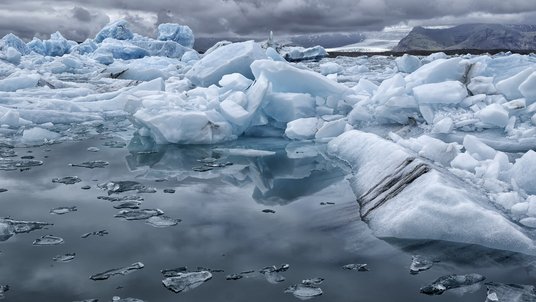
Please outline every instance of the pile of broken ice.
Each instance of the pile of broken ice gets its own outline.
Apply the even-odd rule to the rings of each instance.
[[[160,24],[157,39],[141,36],[131,31],[126,21],[120,20],[103,28],[96,37],[79,44],[65,39],[59,32],[47,40],[34,39],[27,43],[13,35],[7,35],[0,42],[0,140],[7,143],[36,143],[65,138],[65,125],[93,129],[113,118],[129,118],[140,136],[150,137],[159,144],[213,144],[233,140],[240,136],[283,136],[293,140],[313,140],[325,142],[337,137],[330,145],[331,154],[348,162],[354,169],[356,176],[354,187],[363,206],[362,214],[379,236],[449,240],[535,254],[530,229],[536,226],[536,152],[530,150],[536,147],[536,57],[513,54],[448,57],[441,53],[422,58],[406,55],[399,58],[380,57],[351,59],[324,59],[319,64],[289,63],[272,47],[265,49],[257,42],[219,43],[202,55],[193,50],[194,36],[188,27],[175,24]],[[289,49],[286,56],[290,60],[325,54],[321,48],[309,50]],[[394,182],[399,190],[388,190]],[[385,129],[401,129],[389,134]],[[364,132],[377,132],[380,137]]]

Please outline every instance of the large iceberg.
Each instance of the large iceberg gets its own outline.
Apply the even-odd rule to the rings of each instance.
[[[348,163],[355,173],[352,185],[361,206],[361,215],[378,237],[390,237],[410,239],[428,239],[461,242],[494,248],[532,254],[536,254],[536,247],[532,239],[517,225],[495,210],[483,192],[453,176],[427,161],[417,157],[398,145],[372,134],[354,130],[340,136],[329,143],[329,152]]]
[[[123,18],[105,26],[95,37],[95,42],[99,43],[103,41],[108,38],[112,38],[118,40],[129,40],[134,37],[133,32],[130,30],[128,21],[124,20]]]

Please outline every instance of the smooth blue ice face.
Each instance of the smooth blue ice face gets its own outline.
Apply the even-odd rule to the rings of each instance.
[[[119,40],[129,40],[134,37],[132,31],[128,27],[128,23],[125,19],[121,19],[110,24],[106,26],[97,34],[95,38],[95,42],[100,43],[107,38],[113,38]]]
[[[45,52],[45,47],[42,40],[39,39],[34,37],[33,40],[28,43],[27,46],[29,49],[29,50],[41,55],[45,55],[46,51]]]
[[[11,33],[9,33],[1,39],[1,43],[7,47],[11,47],[15,49],[22,54],[25,55],[30,53],[30,50],[24,41],[23,41],[17,36]]]
[[[139,41],[132,41],[132,45],[133,44],[148,51],[151,56],[162,56],[172,58],[181,58],[188,49],[180,44],[173,41],[161,41],[155,40],[149,39],[151,40]]]
[[[51,34],[51,39],[43,41],[45,51],[45,55],[52,56],[62,56],[65,54],[70,53],[70,50],[76,43],[72,41],[68,41],[58,32]]]
[[[188,26],[171,23],[167,23],[158,25],[158,40],[165,41],[173,41],[178,43],[183,46],[190,48],[193,48],[195,40],[193,32]]]

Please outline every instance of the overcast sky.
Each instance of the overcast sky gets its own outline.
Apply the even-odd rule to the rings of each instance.
[[[156,24],[167,22],[173,22],[189,25],[197,36],[231,37],[236,36],[266,36],[271,29],[277,35],[328,32],[354,32],[382,30],[385,26],[405,25],[409,26],[422,25],[448,25],[473,22],[504,23],[536,23],[536,0],[51,0],[47,1],[29,0],[0,0],[0,36],[12,32],[25,39],[35,36],[43,38],[58,30],[70,39],[81,41],[88,37],[94,37],[100,28],[111,20],[126,18],[131,22],[134,31],[146,35],[153,35]]]

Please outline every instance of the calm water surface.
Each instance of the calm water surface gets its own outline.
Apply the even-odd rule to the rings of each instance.
[[[47,229],[16,235],[0,244],[0,284],[11,285],[4,301],[71,301],[95,298],[110,302],[113,296],[132,297],[150,301],[300,301],[283,290],[308,278],[320,277],[326,279],[321,286],[324,294],[311,301],[485,301],[485,286],[472,292],[455,291],[432,297],[420,294],[418,289],[443,275],[454,273],[481,273],[491,281],[510,283],[533,284],[536,277],[529,264],[533,259],[520,255],[455,244],[432,242],[385,241],[377,239],[359,218],[357,203],[349,185],[347,170],[342,165],[329,160],[323,155],[324,145],[300,144],[271,139],[246,139],[220,146],[156,146],[136,136],[126,148],[112,148],[102,145],[112,139],[103,137],[84,141],[29,148],[15,148],[18,157],[31,155],[45,164],[27,171],[0,171],[0,187],[9,190],[0,194],[0,216],[21,220],[33,220],[54,223]],[[139,193],[144,199],[141,208],[159,208],[168,216],[183,220],[176,227],[156,228],[141,221],[126,221],[115,217],[114,203],[96,198],[108,195],[96,184],[119,180],[133,180],[157,189],[157,193]],[[176,294],[163,287],[160,270],[179,267],[221,269],[225,273],[214,273],[212,279],[191,291]],[[259,277],[227,282],[225,275],[285,263],[290,264],[290,269],[282,274],[287,280],[274,285]],[[414,252],[442,260],[430,270],[417,275],[409,275],[409,266]],[[92,281],[89,276],[140,261],[146,267],[125,276],[115,276],[103,281]],[[205,172],[195,172],[192,168],[202,166],[198,160],[209,157],[234,164]],[[47,234],[62,237],[66,243],[54,246],[32,246],[33,240]],[[104,169],[72,168],[69,164],[91,160],[105,160],[111,164]],[[237,155],[233,149],[253,149],[273,151],[276,155],[260,156]],[[370,272],[345,271],[340,266],[350,263],[368,263]],[[77,175],[83,181],[72,185],[53,183],[52,178]],[[62,206],[76,206],[78,211],[62,215],[51,215],[49,210]],[[69,263],[53,262],[53,256],[76,252],[76,258]],[[81,234],[107,229],[109,235],[81,238]],[[88,152],[87,147],[98,147],[100,152]],[[164,193],[163,189],[175,189],[175,194]],[[81,190],[84,185],[92,186],[90,190]],[[136,194],[129,191],[116,196]],[[269,208],[276,213],[263,213]],[[320,205],[331,201],[335,205]]]

